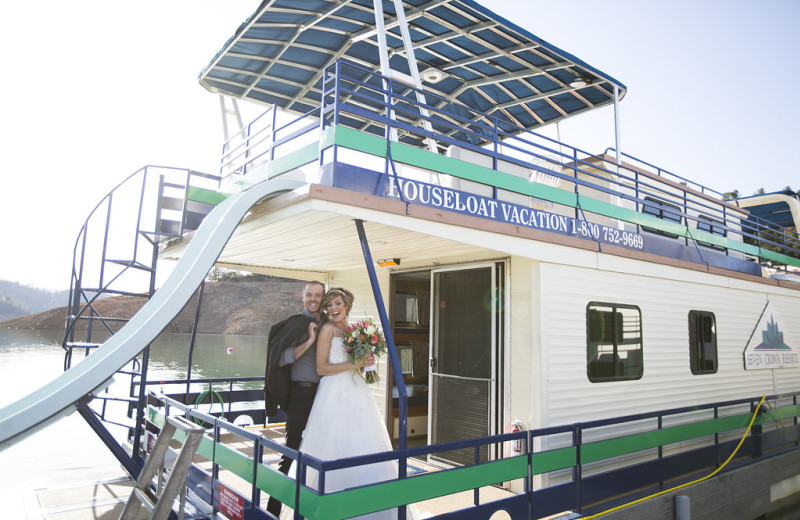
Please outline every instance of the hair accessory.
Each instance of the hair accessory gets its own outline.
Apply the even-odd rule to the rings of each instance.
[[[332,289],[328,292],[331,293],[337,293],[341,295],[346,297],[346,295],[343,291],[336,289]]]

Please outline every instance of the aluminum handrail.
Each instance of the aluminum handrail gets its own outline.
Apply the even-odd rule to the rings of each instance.
[[[800,258],[800,241],[793,230],[779,227],[753,217],[747,218],[747,211],[723,201],[720,193],[642,160],[623,154],[652,171],[649,176],[641,174],[644,170],[614,165],[604,165],[605,158],[516,125],[504,115],[486,114],[428,91],[422,91],[428,104],[420,103],[414,94],[415,88],[341,58],[328,69],[323,77],[321,101],[318,107],[296,117],[271,133],[271,151],[278,145],[287,146],[296,138],[313,138],[314,127],[309,125],[295,135],[289,132],[282,141],[274,135],[291,125],[300,125],[303,118],[321,122],[324,128],[344,118],[363,122],[360,131],[388,138],[395,129],[400,142],[426,148],[428,139],[436,140],[441,153],[452,145],[486,155],[496,171],[499,163],[517,164],[572,185],[577,196],[593,198],[593,192],[616,198],[639,212],[653,199],[678,206],[681,223],[686,229],[686,240],[691,240],[695,229],[703,230],[698,224],[705,226],[707,232]],[[238,171],[249,171],[263,154],[244,163]],[[422,117],[431,125],[413,125]],[[250,134],[260,135],[254,128],[247,127]],[[660,177],[671,182],[659,182]]]

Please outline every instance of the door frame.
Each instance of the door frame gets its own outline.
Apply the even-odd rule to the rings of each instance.
[[[435,335],[438,331],[435,278],[437,273],[484,268],[490,269],[492,289],[495,294],[491,301],[492,324],[490,353],[491,357],[491,372],[488,411],[488,435],[495,435],[504,428],[504,417],[507,413],[508,395],[507,375],[508,369],[505,357],[507,353],[508,299],[509,272],[507,259],[495,260],[438,267],[430,269],[430,297],[429,368],[428,417],[428,444],[432,440],[434,411],[433,372],[431,366],[433,362]],[[498,446],[490,445],[488,456],[489,460],[495,460],[501,457],[502,453]]]

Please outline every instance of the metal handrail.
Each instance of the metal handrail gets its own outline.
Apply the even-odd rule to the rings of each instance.
[[[389,139],[392,130],[396,130],[400,142],[424,148],[428,139],[435,139],[441,152],[454,145],[489,157],[495,171],[501,163],[514,164],[545,173],[573,186],[578,197],[591,197],[598,192],[615,198],[638,212],[652,199],[677,205],[682,225],[687,229],[685,240],[690,240],[695,230],[711,221],[714,229],[708,232],[759,246],[767,246],[787,255],[800,258],[800,243],[793,231],[748,216],[748,211],[714,198],[720,193],[636,158],[636,162],[656,171],[647,175],[646,169],[629,167],[625,165],[604,166],[606,158],[557,141],[542,134],[519,127],[501,115],[486,114],[428,91],[423,92],[429,103],[423,106],[414,95],[414,87],[380,75],[362,66],[342,59],[331,66],[323,77],[322,93],[318,116],[324,126],[332,125],[343,118],[364,122],[359,130]],[[430,123],[431,131],[413,122],[422,119]],[[762,229],[769,229],[776,237],[763,236]],[[660,177],[672,182],[659,182]],[[390,113],[396,114],[394,119],[388,118]]]
[[[223,430],[254,442],[256,448],[252,454],[253,477],[250,483],[252,500],[245,499],[245,507],[254,512],[259,509],[258,497],[265,491],[263,481],[257,475],[263,471],[278,472],[273,468],[268,469],[262,459],[262,448],[266,447],[281,455],[287,455],[298,462],[297,478],[293,482],[298,497],[306,467],[320,471],[320,486],[326,472],[386,461],[406,462],[410,459],[424,459],[429,455],[460,449],[471,449],[477,453],[483,446],[502,445],[519,441],[520,451],[510,455],[510,459],[527,458],[527,473],[507,477],[525,479],[522,494],[528,496],[528,504],[540,504],[530,511],[537,512],[542,503],[535,497],[551,489],[569,487],[558,492],[557,503],[551,505],[559,511],[570,509],[595,512],[613,503],[628,500],[648,484],[635,482],[618,495],[610,492],[600,498],[587,495],[584,484],[602,475],[608,475],[606,471],[588,476],[583,468],[589,463],[582,459],[582,447],[598,442],[615,441],[632,434],[649,434],[654,428],[658,430],[729,417],[752,414],[760,398],[744,398],[696,406],[690,406],[523,431],[404,449],[331,461],[324,461],[288,448],[273,440],[182,404],[162,394],[150,394],[154,399],[163,403],[163,409],[157,412],[165,417],[178,413],[214,425],[206,434],[219,444]],[[773,432],[758,430],[751,433],[753,441],[734,466],[738,467],[799,448],[795,437],[777,436],[778,444],[771,445],[768,454],[761,450],[761,441]],[[473,467],[500,462],[506,458],[482,463],[477,457],[473,464],[449,469],[443,472],[464,475],[453,479],[468,490],[472,483],[479,487],[486,484]],[[572,469],[574,473],[563,483],[553,482],[541,489],[533,489],[533,476]],[[727,453],[735,439],[722,440],[716,435],[701,446],[688,447],[683,453],[694,453],[698,450],[713,450],[717,454]],[[799,392],[767,396],[766,399],[794,412],[796,428]],[[618,427],[613,435],[587,439],[585,432],[602,427]],[[612,472],[634,470],[642,464],[638,459],[607,470]],[[708,418],[691,418],[664,426],[666,419],[707,412]],[[214,475],[228,464],[241,464],[226,457],[227,462],[212,460]],[[697,468],[686,468],[682,478],[696,478],[696,471],[705,469],[702,460]],[[497,510],[504,509],[515,497],[492,501],[492,507]],[[778,420],[770,417],[770,412],[762,411],[759,422],[767,424]],[[549,436],[568,437],[565,442],[541,443]],[[669,458],[660,452],[649,455],[649,461]],[[474,506],[487,505],[476,496]],[[537,463],[545,460],[549,469],[542,469]],[[646,428],[641,423],[648,420],[655,422]],[[398,475],[398,480],[419,477]],[[739,427],[724,432],[738,434]],[[647,475],[651,479],[658,479],[659,475]],[[670,475],[670,479],[674,484],[677,478]],[[708,438],[703,432],[699,438]],[[317,493],[320,498],[327,493]]]
[[[159,242],[166,236],[163,232],[162,221],[167,210],[177,213],[177,236],[183,233],[188,209],[189,189],[199,183],[210,181],[215,190],[219,185],[219,177],[191,170],[167,167],[145,166],[127,177],[113,188],[90,212],[80,230],[74,246],[67,317],[62,347],[65,351],[64,370],[71,368],[73,348],[84,348],[86,357],[116,332],[113,325],[125,320],[103,317],[94,306],[101,297],[111,294],[120,294],[149,298],[155,293],[156,275]],[[135,379],[147,371],[149,349],[145,348],[141,362],[134,357],[130,370],[119,371],[130,378],[129,395],[121,400],[107,393],[94,397],[102,403],[97,420],[88,420],[92,416],[87,404],[85,414],[90,425],[101,438],[112,439],[106,427],[112,424],[133,428],[106,416],[106,402],[138,400],[135,420],[140,423],[143,419],[144,395],[134,393]],[[82,320],[88,320],[84,341],[75,342],[76,326]],[[164,196],[181,201],[180,210],[162,207]],[[138,450],[139,434],[134,437],[134,453]],[[109,275],[105,269],[113,265],[117,272]],[[92,326],[98,322],[103,329],[96,331]],[[134,273],[147,273],[143,280]],[[115,454],[122,456],[122,451],[112,449]],[[95,340],[101,331],[104,337],[100,340]],[[127,466],[130,462],[122,458],[121,462]],[[134,210],[129,206],[133,199]]]
[[[107,293],[147,296],[154,291],[155,264],[157,256],[157,243],[148,237],[159,236],[158,222],[161,210],[160,201],[147,198],[147,194],[160,197],[163,189],[163,182],[156,186],[151,180],[156,173],[162,178],[167,175],[180,177],[184,200],[183,211],[186,212],[186,192],[194,179],[209,179],[218,186],[218,178],[204,173],[184,169],[153,166],[145,166],[127,177],[113,188],[90,212],[80,230],[74,246],[66,329],[62,347],[71,355],[69,344],[74,342],[77,322],[82,319],[89,319],[85,343],[93,343],[91,322],[98,321],[107,333],[114,333],[113,327],[94,310],[94,303]],[[136,269],[150,272],[147,287],[120,288],[126,280],[125,275]],[[137,198],[134,223],[131,227],[130,209],[127,200],[119,200],[130,187],[135,186],[134,193],[126,193]],[[111,262],[120,270],[111,276],[107,275],[106,269]],[[140,248],[140,240],[147,240],[148,250],[143,252]],[[126,214],[118,215],[115,211],[115,200]],[[122,261],[110,255],[131,255],[128,259]],[[178,218],[182,225],[184,220],[181,214]],[[103,231],[99,234],[94,233],[98,229]]]

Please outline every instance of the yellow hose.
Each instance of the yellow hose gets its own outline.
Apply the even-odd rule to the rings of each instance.
[[[584,520],[594,519],[612,512],[617,511],[630,506],[671,492],[703,481],[712,477],[722,470],[732,459],[736,454],[747,437],[751,429],[759,410],[767,395],[764,395],[759,402],[753,413],[747,428],[735,449],[724,463],[708,475],[690,482],[665,490],[644,497],[615,507],[593,515],[585,517],[580,517]]]

